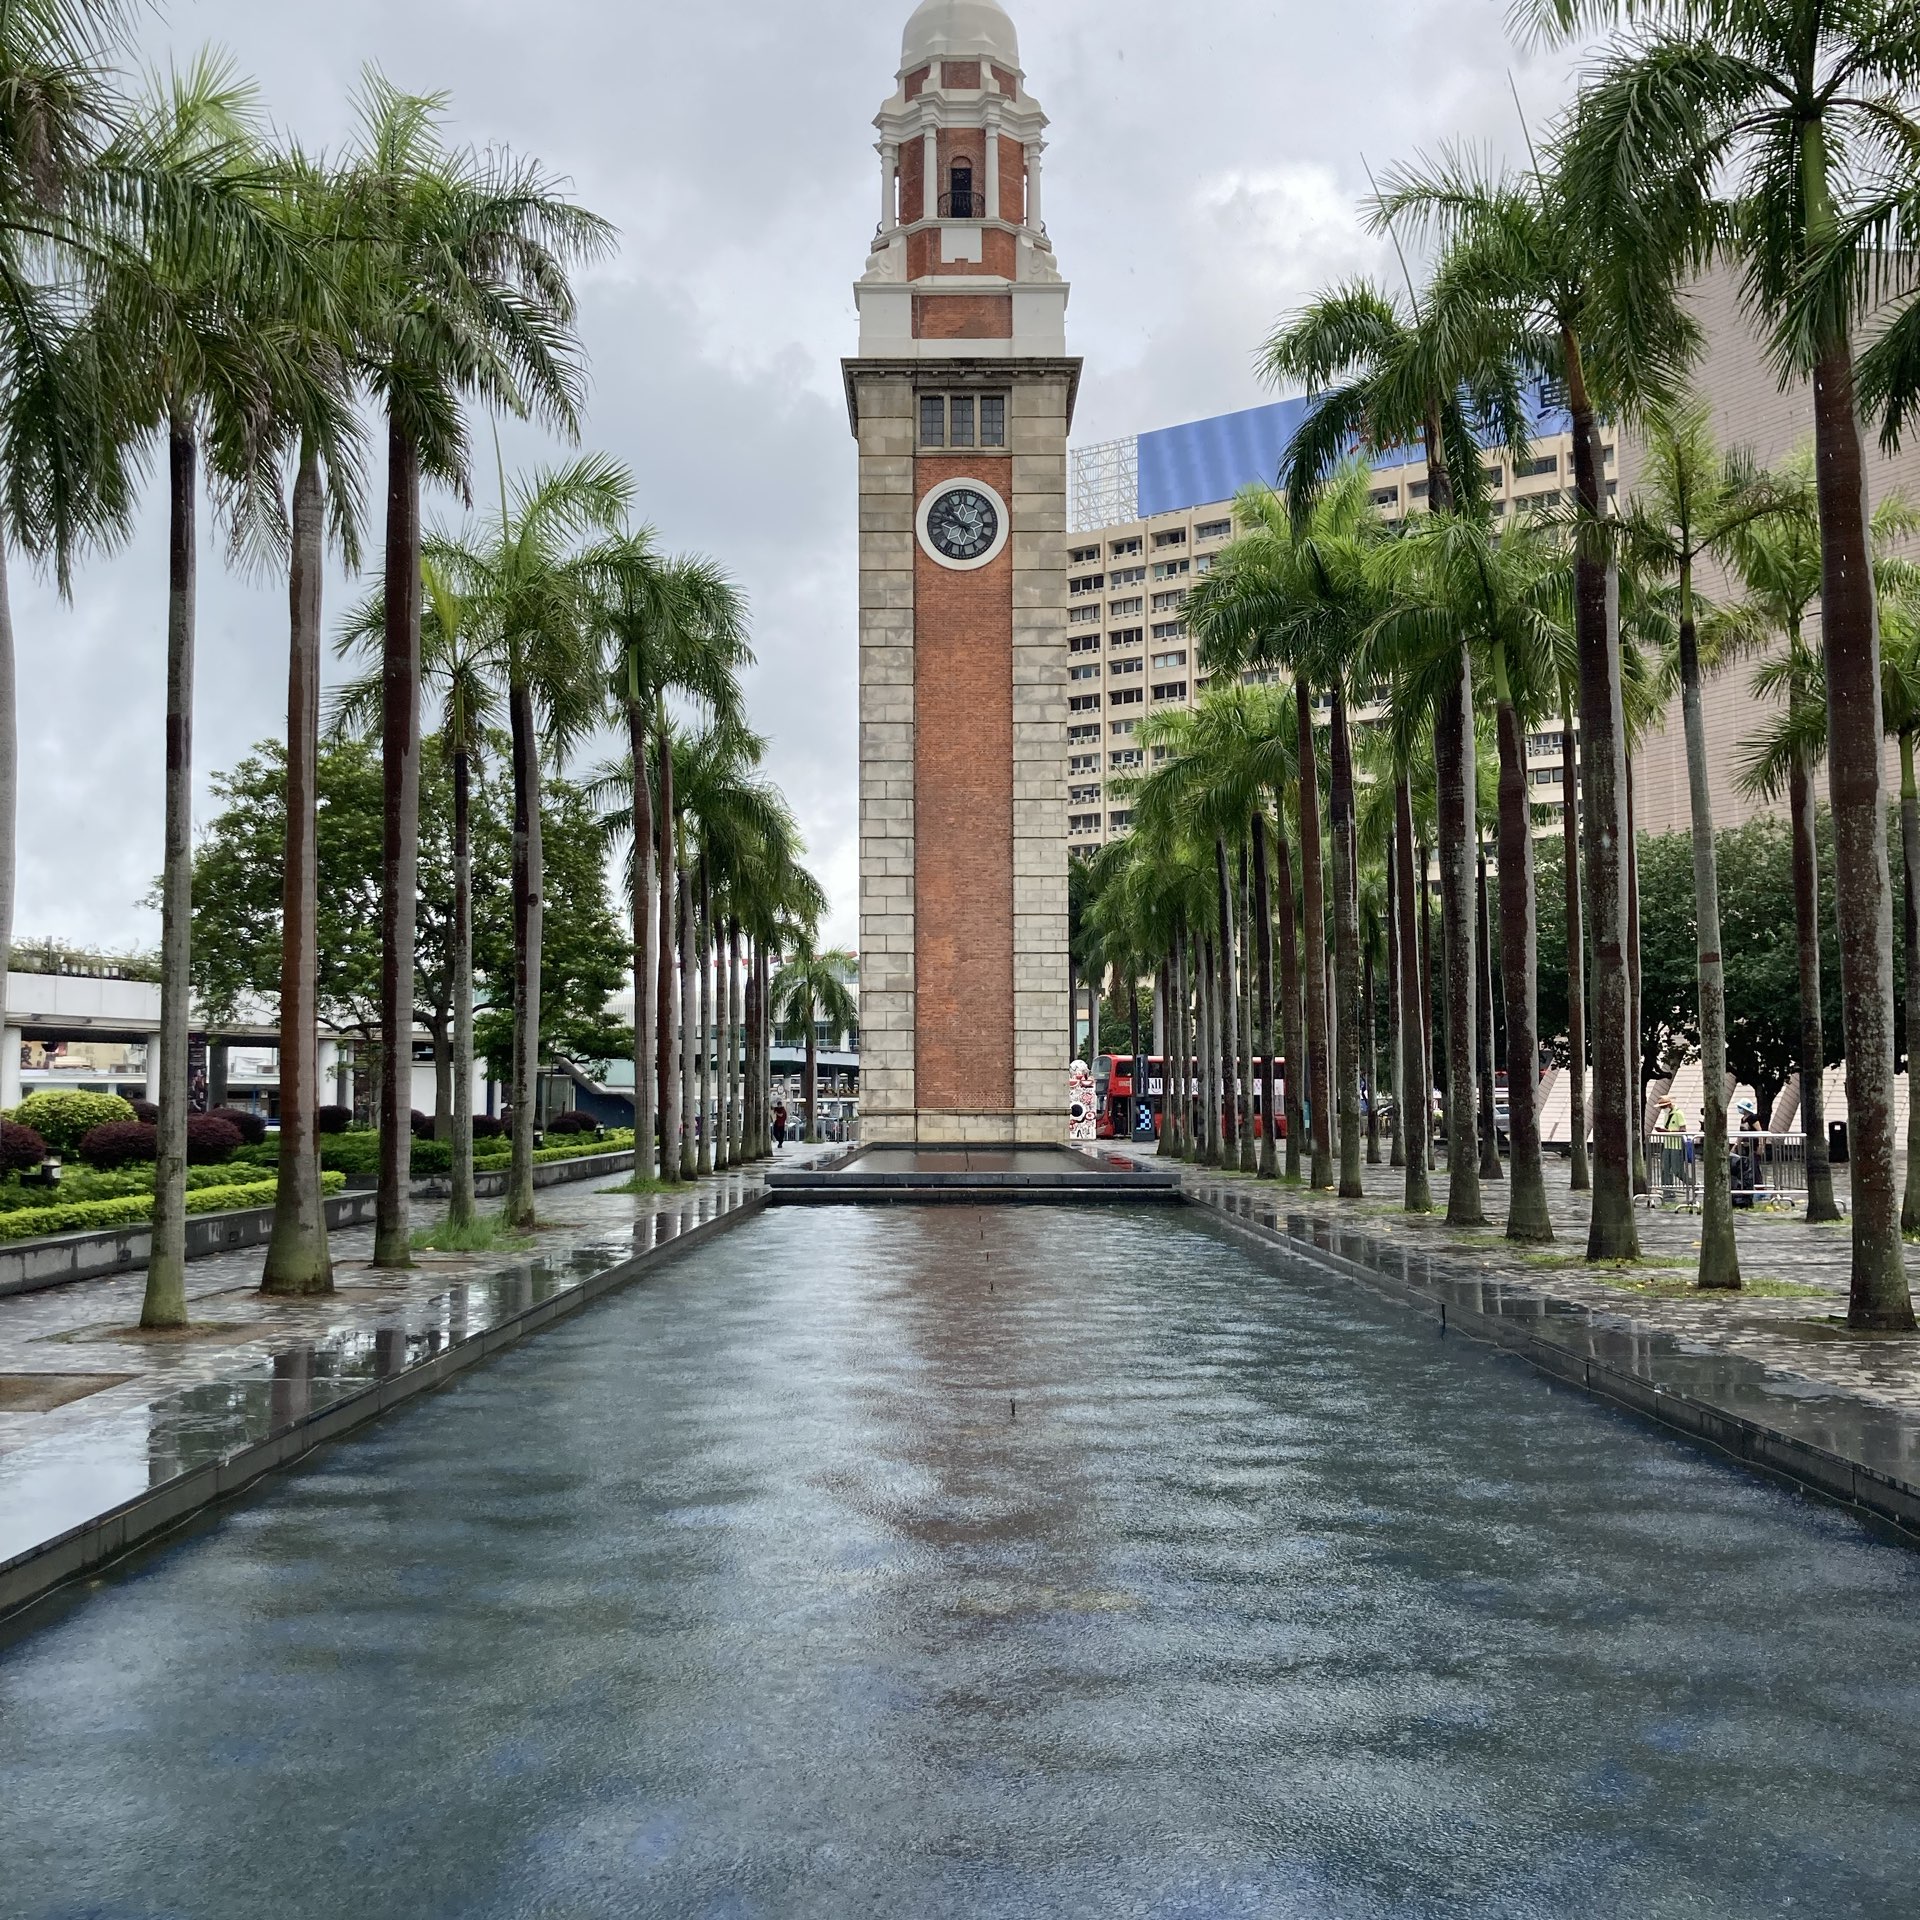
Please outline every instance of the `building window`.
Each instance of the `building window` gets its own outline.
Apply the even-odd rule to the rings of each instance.
[[[1104,577],[1099,573],[1069,579],[1068,586],[1070,595],[1083,595],[1087,593],[1100,591],[1104,586]]]
[[[1536,478],[1557,473],[1559,469],[1558,454],[1546,454],[1517,463],[1515,470],[1516,480]]]
[[[1131,736],[1136,730],[1137,722],[1131,719],[1110,722],[1110,730],[1113,737],[1120,738]]]
[[[1096,693],[1087,695],[1071,695],[1069,701],[1069,711],[1075,713],[1097,711],[1101,704],[1099,695]]]
[[[1216,555],[1212,554],[1206,554],[1195,557],[1194,565],[1194,571],[1198,574],[1203,576],[1211,572]]]
[[[1183,529],[1173,529],[1155,533],[1152,538],[1155,552],[1174,547],[1184,547],[1187,543],[1187,532]]]
[[[1109,706],[1121,706],[1143,703],[1144,697],[1142,690],[1138,688],[1111,689],[1108,696]]]
[[[1098,812],[1087,814],[1070,814],[1069,819],[1069,831],[1076,834],[1098,834],[1101,829],[1101,817]]]
[[[1125,619],[1141,615],[1144,609],[1143,599],[1138,596],[1130,596],[1125,598],[1111,601],[1108,607],[1109,619]]]
[[[1187,663],[1187,655],[1184,649],[1154,654],[1152,663],[1155,670],[1184,668]]]
[[[1081,682],[1099,679],[1100,669],[1097,663],[1088,664],[1071,666],[1069,672],[1070,681]]]
[[[969,394],[921,394],[920,399],[920,443],[923,447],[1000,448],[1005,446],[1006,396]],[[1083,550],[1085,560],[1098,560],[1098,547]]]
[[[1152,623],[1153,638],[1157,641],[1185,639],[1187,630],[1183,621],[1176,620]]]
[[[973,186],[974,177],[973,162],[966,157],[955,160],[950,168],[948,202],[943,211],[948,218],[971,219],[978,217]]]
[[[1070,775],[1078,774],[1097,773],[1099,769],[1099,755],[1095,754],[1075,754],[1070,758],[1069,769]]]
[[[1397,508],[1400,500],[1399,488],[1395,486],[1373,489],[1369,496],[1371,504],[1379,508]]]
[[[1109,648],[1119,648],[1140,645],[1144,638],[1144,629],[1137,627],[1114,630],[1109,636]]]
[[[1484,477],[1489,485],[1498,489],[1504,482],[1504,465],[1496,463],[1483,468]]]
[[[1145,583],[1146,575],[1145,566],[1113,570],[1110,577],[1110,583],[1114,588],[1118,588]]]
[[[1138,747],[1113,751],[1109,756],[1110,770],[1121,772],[1139,768],[1142,763],[1142,752]]]
[[[1425,479],[1409,481],[1408,486],[1408,492],[1411,499],[1426,499],[1429,489],[1429,484]]]
[[[1068,739],[1070,744],[1079,744],[1098,740],[1100,733],[1099,725],[1096,723],[1070,726],[1068,730]]]
[[[1152,596],[1154,612],[1163,612],[1176,611],[1183,607],[1189,595],[1190,589],[1181,588],[1170,591],[1159,593]]]
[[[1130,830],[1132,819],[1132,810],[1114,811],[1109,816],[1109,830],[1116,832]]]
[[[1562,769],[1559,765],[1534,767],[1529,771],[1532,784],[1540,786],[1558,786],[1562,778]]]
[[[1110,675],[1116,677],[1141,673],[1144,669],[1144,661],[1138,656],[1112,660],[1109,664]]]
[[[1232,523],[1230,519],[1203,522],[1196,526],[1195,535],[1197,540],[1213,540],[1229,538],[1232,531]]]
[[[1098,561],[1100,550],[1096,547],[1081,547],[1070,550],[1068,557],[1070,565],[1077,566],[1089,564]]]
[[[1111,558],[1121,558],[1142,554],[1143,544],[1140,536],[1131,536],[1115,540],[1110,543],[1109,553]]]
[[[1191,562],[1183,557],[1177,560],[1158,562],[1153,565],[1152,576],[1156,582],[1185,576],[1191,571]]]
[[[1068,622],[1072,625],[1097,624],[1101,618],[1101,608],[1097,604],[1070,610]]]
[[[1184,681],[1156,684],[1153,689],[1153,697],[1156,702],[1162,702],[1186,699],[1187,687]]]
[[[1098,804],[1101,798],[1102,788],[1097,783],[1090,785],[1077,785],[1070,788],[1068,797],[1071,805],[1081,805]]]
[[[1069,654],[1097,653],[1100,645],[1100,637],[1097,633],[1069,635]],[[1084,609],[1078,611],[1089,612],[1098,611],[1094,609]]]

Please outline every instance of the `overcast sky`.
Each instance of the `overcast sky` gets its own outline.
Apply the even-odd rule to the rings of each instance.
[[[143,35],[155,62],[217,43],[257,80],[271,116],[313,146],[346,140],[360,68],[372,61],[403,87],[450,93],[452,137],[537,154],[622,231],[620,254],[582,289],[594,384],[586,441],[631,465],[642,511],[669,548],[717,555],[750,594],[758,659],[749,699],[835,905],[829,934],[851,945],[855,929],[855,470],[838,363],[856,344],[851,282],[863,267],[879,190],[871,118],[891,89],[909,0],[242,0],[169,0]],[[1051,118],[1046,215],[1062,271],[1071,282],[1070,347],[1087,361],[1075,439],[1104,439],[1262,402],[1252,350],[1276,316],[1336,277],[1391,268],[1358,220],[1365,170],[1465,135],[1502,154],[1520,149],[1509,71],[1536,126],[1567,96],[1575,63],[1568,54],[1529,55],[1507,36],[1504,0],[1283,0],[1015,0],[1028,86]],[[160,864],[165,583],[162,498],[154,497],[131,550],[83,569],[70,607],[28,577],[15,579],[23,759],[18,930],[100,943],[151,943],[158,921],[141,903]],[[209,817],[208,776],[284,726],[285,590],[232,581],[203,541],[196,749],[199,819]],[[561,452],[520,433],[509,455],[533,462]]]

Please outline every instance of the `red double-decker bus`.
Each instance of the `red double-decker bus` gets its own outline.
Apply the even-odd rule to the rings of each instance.
[[[1161,1056],[1148,1056],[1145,1090],[1136,1097],[1133,1056],[1100,1055],[1095,1066],[1097,1132],[1099,1137],[1120,1140],[1158,1138],[1163,1129],[1167,1061]],[[1255,1138],[1264,1135],[1264,1060],[1255,1059],[1251,1102]],[[1276,1103],[1284,1101],[1285,1063],[1279,1059],[1274,1063]],[[1276,1138],[1285,1138],[1284,1105],[1276,1118]],[[1189,1096],[1197,1101],[1199,1089],[1195,1080]]]

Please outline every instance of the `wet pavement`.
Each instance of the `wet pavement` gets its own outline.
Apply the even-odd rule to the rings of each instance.
[[[953,1207],[768,1212],[316,1459],[92,1589],[46,1603],[0,1656],[0,1904],[9,1915],[380,1916],[1281,1916],[1288,1920],[1468,1920],[1909,1913],[1920,1842],[1920,1557],[1370,1296],[1167,1212]]]

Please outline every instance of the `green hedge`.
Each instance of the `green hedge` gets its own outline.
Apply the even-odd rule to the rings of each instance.
[[[136,1119],[133,1105],[116,1095],[92,1093],[78,1088],[44,1088],[27,1095],[10,1117],[19,1125],[30,1127],[43,1137],[52,1151],[65,1155],[74,1153],[83,1137],[96,1126]]]
[[[321,1142],[322,1168],[363,1180],[372,1180],[378,1175],[380,1134],[365,1130],[324,1137]],[[599,1139],[586,1135],[564,1146],[551,1146],[535,1152],[536,1163],[547,1163],[633,1150],[634,1138],[632,1130],[616,1130]],[[411,1144],[410,1170],[413,1180],[442,1177],[451,1172],[452,1154],[450,1143],[416,1139]],[[499,1171],[509,1167],[511,1154],[506,1142],[491,1140],[477,1145],[475,1171]],[[243,1163],[261,1167],[278,1167],[278,1143],[271,1142],[242,1149],[232,1157],[229,1167]]]
[[[98,1230],[147,1222],[152,1212],[153,1196],[148,1192],[103,1199],[85,1200],[14,1210],[0,1215],[0,1241],[12,1241],[69,1232]],[[187,1193],[186,1210],[190,1215],[273,1205],[278,1182],[262,1180],[238,1185],[229,1180],[228,1184],[194,1187]],[[322,1174],[323,1191],[333,1194],[345,1186],[344,1175]]]
[[[20,1210],[152,1194],[154,1186],[154,1169],[150,1164],[110,1172],[77,1167],[67,1169],[55,1190],[14,1177],[0,1180],[0,1215]],[[227,1165],[189,1167],[185,1173],[189,1191],[250,1183],[256,1177],[251,1171]]]

